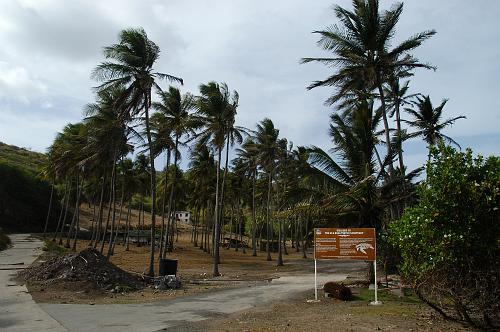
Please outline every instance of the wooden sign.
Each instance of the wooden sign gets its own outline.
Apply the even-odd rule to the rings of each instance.
[[[376,249],[375,228],[316,228],[314,231],[314,255],[315,259],[341,259],[356,260],[375,261],[376,255]]]

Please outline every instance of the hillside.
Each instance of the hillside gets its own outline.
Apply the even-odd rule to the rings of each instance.
[[[46,157],[44,154],[32,151],[22,148],[16,146],[10,145],[0,142],[0,163],[8,164],[8,165],[25,170],[33,175],[37,175],[40,171],[42,166],[46,159]]]
[[[44,226],[46,213],[50,196],[51,185],[39,176],[46,158],[44,154],[36,152],[10,145],[0,143],[0,227],[9,232],[41,232]],[[56,212],[60,210],[59,203],[57,197],[53,202],[54,211],[49,223],[49,229],[52,229],[57,221]]]

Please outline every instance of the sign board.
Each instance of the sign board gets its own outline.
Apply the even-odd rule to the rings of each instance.
[[[376,255],[376,249],[375,228],[316,228],[314,231],[314,259],[341,259],[356,260],[375,261]]]

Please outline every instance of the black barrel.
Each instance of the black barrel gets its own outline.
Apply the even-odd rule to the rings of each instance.
[[[172,259],[160,259],[159,262],[159,274],[160,276],[171,275],[176,275],[177,271],[178,260]]]

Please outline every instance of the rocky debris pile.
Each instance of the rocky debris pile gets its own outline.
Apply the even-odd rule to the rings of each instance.
[[[160,276],[155,278],[154,281],[154,288],[159,290],[174,289],[179,289],[181,286],[181,282],[179,278],[178,278],[174,275],[167,275],[165,276]]]
[[[63,256],[58,256],[50,259],[37,266],[33,266],[21,272],[19,275],[27,281],[39,282],[46,285],[55,284],[62,282],[81,281],[86,281],[91,283],[95,288],[105,290],[114,289],[118,286],[123,286],[129,289],[139,289],[144,287],[144,282],[137,276],[123,270],[111,263],[98,251],[92,248],[88,248],[78,253],[73,253]]]

